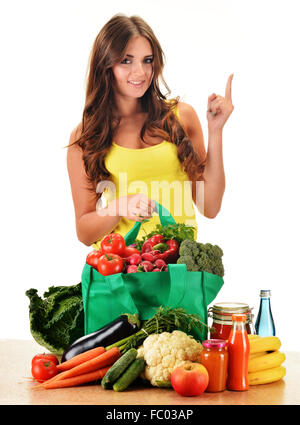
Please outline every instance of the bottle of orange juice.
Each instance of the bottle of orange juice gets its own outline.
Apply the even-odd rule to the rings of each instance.
[[[248,365],[250,348],[248,336],[245,326],[246,322],[246,314],[232,314],[232,326],[228,341],[227,347],[229,356],[228,363],[228,377],[226,386],[228,390],[243,391],[249,389],[248,376]]]

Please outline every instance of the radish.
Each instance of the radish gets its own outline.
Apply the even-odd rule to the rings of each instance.
[[[126,271],[127,269],[127,273],[133,273],[137,272],[137,270],[138,266],[136,265],[128,265]]]
[[[142,260],[149,261],[152,263],[154,262],[154,257],[152,253],[150,252],[146,253],[143,253],[141,256]]]
[[[150,261],[145,261],[147,260],[143,261],[140,263],[140,267],[141,265],[145,271],[145,272],[149,272],[153,270],[154,266],[153,265]]]
[[[155,262],[155,266],[156,266],[161,269],[165,268],[167,265],[164,260],[160,259],[157,259]]]
[[[132,254],[131,256],[127,258],[127,262],[129,262],[129,264],[133,265],[137,265],[141,263],[142,259],[140,254],[134,253],[136,254]]]

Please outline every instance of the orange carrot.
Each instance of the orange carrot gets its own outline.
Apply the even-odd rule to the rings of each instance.
[[[53,381],[53,382],[46,381],[41,385],[46,389],[54,389],[68,387],[72,387],[102,379],[108,370],[111,366],[106,366],[106,367],[87,373],[65,379]]]
[[[121,353],[119,347],[114,347],[106,351],[98,356],[87,361],[70,369],[60,373],[56,375],[53,379],[53,381],[56,381],[80,375],[94,371],[98,369],[101,369],[107,366],[111,366],[117,359],[121,357]],[[46,381],[49,382],[50,380]]]
[[[104,347],[97,347],[95,348],[87,351],[77,355],[70,359],[64,362],[57,365],[57,369],[59,372],[63,371],[68,370],[80,364],[93,358],[98,356],[106,351]]]

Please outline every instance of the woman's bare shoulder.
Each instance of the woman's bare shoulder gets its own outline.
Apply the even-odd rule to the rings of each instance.
[[[195,128],[199,123],[199,119],[197,114],[195,110],[192,105],[189,104],[184,102],[178,102],[177,106],[178,110],[179,119],[181,123],[185,130],[189,132]]]
[[[73,148],[77,148],[78,151],[79,146],[75,143],[74,145],[74,143],[79,137],[81,133],[82,129],[82,124],[81,122],[71,131],[70,136],[69,142],[68,149]]]

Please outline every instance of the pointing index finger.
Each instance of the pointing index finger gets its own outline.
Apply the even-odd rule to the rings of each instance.
[[[226,85],[225,96],[226,99],[232,100],[231,91],[231,85],[232,83],[233,75],[232,73],[229,77]]]

